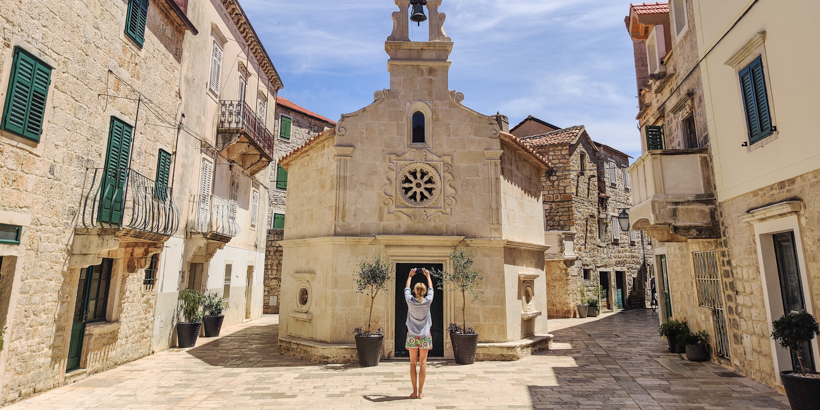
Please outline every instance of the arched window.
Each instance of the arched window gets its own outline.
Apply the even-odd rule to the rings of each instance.
[[[412,143],[425,143],[425,132],[426,134],[425,128],[426,126],[425,121],[425,117],[423,113],[418,111],[413,114],[412,121]]]

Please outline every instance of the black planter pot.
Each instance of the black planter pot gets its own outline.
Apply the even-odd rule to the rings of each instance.
[[[178,348],[185,348],[194,347],[200,331],[201,323],[193,323],[181,322],[177,324]]]
[[[478,334],[470,334],[450,333],[450,337],[452,342],[455,360],[457,364],[464,365],[474,364],[475,360],[477,346]]]
[[[686,356],[689,361],[697,362],[701,362],[709,360],[709,355],[708,346],[704,345],[691,345],[687,344],[685,348]]]
[[[357,350],[360,367],[371,367],[378,366],[380,359],[384,336],[382,335],[372,335],[370,336],[355,336]]]
[[[673,335],[666,336],[668,342],[669,348],[669,352],[674,353],[685,353],[686,351],[684,346],[680,346],[680,350],[678,350],[678,335],[676,334],[671,334]]]
[[[588,317],[598,317],[600,313],[600,308],[597,306],[594,307],[589,305],[587,311]]]
[[[820,409],[820,378],[807,378],[800,376],[799,372],[785,371],[781,373],[781,377],[790,405],[793,410],[813,410]],[[819,373],[811,373],[816,375]]]
[[[216,316],[211,316],[207,315],[203,317],[204,331],[204,337],[218,337],[221,331],[221,329],[224,319],[224,315]]]

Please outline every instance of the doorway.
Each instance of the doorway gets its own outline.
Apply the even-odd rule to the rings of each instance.
[[[93,322],[104,321],[107,309],[108,290],[113,266],[113,259],[104,259],[101,265],[81,269],[76,298],[66,369],[68,371],[78,369],[80,365],[85,331],[88,323]]]
[[[610,294],[610,284],[609,273],[605,271],[598,272],[600,276],[601,296],[601,302],[600,304],[603,309],[610,310],[612,309]]]
[[[667,268],[667,262],[666,255],[658,255],[657,258],[658,274],[662,288],[665,308],[662,313],[662,321],[666,322],[673,317],[672,311],[671,294],[669,284]]]
[[[616,309],[624,309],[624,299],[626,291],[626,287],[625,272],[621,271],[615,271],[616,286],[615,299]]]
[[[772,235],[779,279],[784,314],[805,311],[806,307],[801,277],[797,259],[794,232],[790,231]],[[811,344],[806,342],[803,347],[802,358],[803,363],[806,367],[806,371],[815,372],[814,357]],[[793,369],[798,370],[800,366],[797,354],[791,350],[791,358]]]
[[[444,269],[442,264],[429,264],[415,263],[413,264],[396,264],[395,334],[395,357],[409,357],[409,352],[405,347],[407,334],[406,319],[408,310],[407,303],[404,298],[404,289],[411,268],[425,268],[431,271]],[[431,307],[432,323],[431,334],[433,342],[433,348],[429,353],[428,357],[444,357],[444,349],[443,290],[438,289],[441,280],[433,277],[434,291],[434,299]],[[422,273],[418,273],[412,278],[411,289],[418,283],[426,283],[426,278]]]
[[[253,282],[253,278],[254,266],[248,266],[247,271],[246,287],[245,300],[245,319],[251,319],[252,298],[253,292],[253,287],[252,289]]]
[[[189,268],[187,288],[192,290],[203,291],[203,278],[204,264],[200,263],[190,263]]]

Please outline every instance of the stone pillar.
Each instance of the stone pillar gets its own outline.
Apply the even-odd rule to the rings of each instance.
[[[445,33],[443,25],[447,15],[438,12],[438,8],[441,4],[442,0],[429,0],[427,5],[429,13],[429,41],[438,41],[451,42],[452,40]]]
[[[345,218],[345,214],[347,186],[348,164],[354,149],[353,147],[346,147],[338,146],[336,150],[335,158],[336,162],[336,179],[337,177],[336,186],[337,197],[336,200],[336,222],[343,222]]]
[[[395,4],[399,6],[399,11],[392,14],[393,21],[394,25],[392,34],[386,41],[409,41],[409,12],[410,0],[395,0]]]

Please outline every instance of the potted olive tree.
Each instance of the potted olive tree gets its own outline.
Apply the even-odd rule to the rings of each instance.
[[[387,284],[390,280],[393,272],[387,261],[377,254],[372,262],[366,259],[359,262],[359,269],[355,281],[358,293],[363,293],[370,297],[371,301],[366,328],[356,328],[354,332],[360,367],[373,367],[379,364],[383,342],[384,334],[381,328],[371,333],[372,315],[375,299],[381,290],[387,291]]]
[[[683,341],[685,344],[685,348],[686,356],[689,361],[700,362],[707,361],[709,358],[709,334],[704,331],[701,331],[696,333],[688,333],[683,337]]]
[[[587,303],[588,303],[586,296],[585,284],[582,284],[580,288],[580,302],[577,306],[578,316],[580,318],[588,318],[588,311],[589,307]]]
[[[797,357],[800,371],[781,371],[781,379],[791,406],[793,410],[812,409],[820,409],[820,373],[806,371],[806,365],[803,361],[804,346],[810,342],[816,335],[820,335],[818,324],[812,315],[804,311],[797,313],[790,313],[773,322],[773,332],[770,336],[785,349],[789,349],[793,356]]]
[[[219,336],[224,319],[224,311],[229,306],[229,302],[221,297],[222,296],[214,292],[210,292],[203,297],[203,310],[208,313],[203,317],[204,329],[204,337],[215,337]]]
[[[453,348],[456,363],[461,365],[474,364],[478,340],[478,335],[473,328],[466,325],[466,315],[467,295],[470,294],[470,303],[483,299],[483,292],[479,290],[479,283],[483,278],[480,272],[472,268],[474,261],[475,255],[462,249],[453,251],[450,255],[453,266],[453,272],[441,271],[436,271],[432,274],[440,279],[439,288],[443,290],[446,284],[452,284],[450,291],[460,292],[462,296],[462,327],[452,322],[448,327],[447,332],[450,336]]]
[[[183,348],[194,347],[199,334],[203,316],[201,308],[203,297],[201,292],[191,289],[187,289],[181,293],[180,313],[185,322],[181,321],[177,324],[178,347]]]
[[[659,328],[659,335],[667,338],[669,346],[669,351],[672,353],[683,353],[686,345],[679,346],[680,338],[688,334],[689,334],[689,328],[685,321],[680,321],[672,319],[662,324]]]

